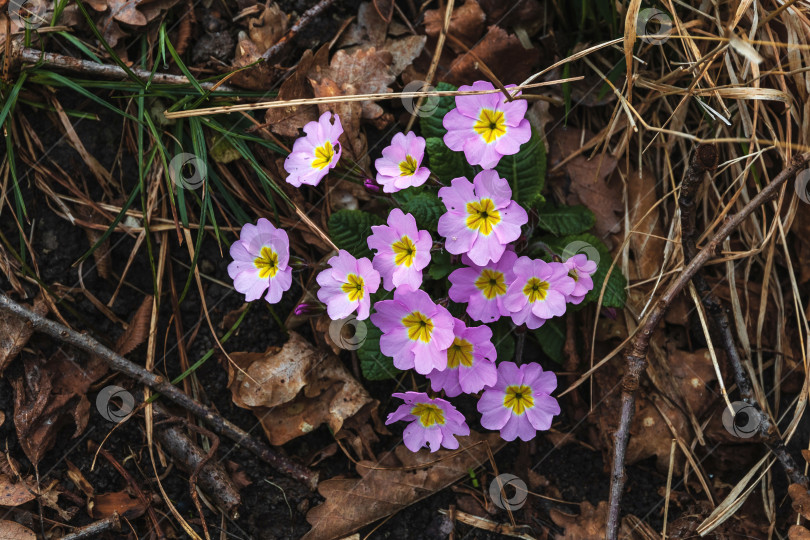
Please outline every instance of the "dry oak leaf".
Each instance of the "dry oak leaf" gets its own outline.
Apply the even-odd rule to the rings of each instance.
[[[0,506],[11,507],[15,507],[26,503],[36,498],[33,489],[28,485],[26,481],[14,482],[6,475],[0,474]]]
[[[325,66],[328,62],[328,44],[319,49],[315,55],[311,50],[305,51],[294,72],[282,84],[278,93],[278,100],[306,99],[315,97],[307,75],[316,65]],[[295,106],[268,108],[265,114],[265,121],[273,132],[283,136],[298,137],[300,129],[309,122],[318,119],[318,107],[314,105],[300,106]]]
[[[633,464],[652,456],[656,456],[656,465],[659,471],[667,471],[669,463],[673,434],[659,409],[663,412],[673,425],[676,432],[683,437],[690,433],[686,417],[680,410],[672,406],[665,400],[655,397],[636,400],[636,410],[630,430],[631,435],[626,452],[626,463]],[[674,469],[678,475],[683,466],[683,456],[680,452],[675,455]]]
[[[454,8],[450,18],[449,32],[454,37],[465,44],[467,48],[452,40],[448,40],[445,44],[457,53],[465,53],[468,47],[473,47],[483,33],[485,28],[486,15],[476,0],[468,0],[462,5]],[[443,28],[446,9],[434,9],[425,12],[424,19],[425,33],[432,38],[437,38]]]
[[[426,448],[415,454],[402,445],[397,446],[391,459],[384,462],[360,461],[356,469],[362,478],[334,478],[320,482],[318,489],[325,502],[309,511],[306,518],[313,527],[301,540],[323,540],[345,537],[363,526],[395,513],[449,486],[467,474],[468,469],[477,467],[488,459],[486,443],[495,451],[505,444],[497,433],[481,434],[472,431],[469,437],[457,437],[460,450],[440,450],[431,454]]]
[[[280,445],[292,439],[307,434],[325,422],[337,434],[344,422],[369,405],[373,407],[377,404],[334,354],[320,351],[311,345],[299,334],[290,331],[290,338],[282,348],[272,347],[264,353],[232,353],[231,357],[240,369],[229,366],[229,385],[234,403],[240,407],[252,410],[260,421],[271,444]]]
[[[564,534],[556,536],[556,540],[603,540],[606,536],[606,520],[608,509],[607,501],[600,501],[595,509],[590,502],[584,501],[580,505],[580,515],[568,514],[552,508],[549,512],[552,521],[558,526],[564,528]],[[620,540],[628,540],[633,538],[623,518],[618,536]]]
[[[2,520],[0,523],[0,540],[36,540],[36,534],[28,528],[13,521]]]
[[[367,44],[377,47],[382,46],[385,41],[389,25],[380,15],[371,2],[364,2],[359,5],[356,21],[352,23],[339,39],[338,44],[338,48],[344,48],[355,45]]]
[[[2,312],[0,315],[0,376],[8,365],[20,352],[33,334],[33,327],[24,320],[8,312]],[[37,296],[34,301],[32,308],[33,312],[41,316],[45,316],[48,311],[47,305],[41,296]]]
[[[485,78],[478,67],[480,62],[486,64],[498,78],[505,83],[519,83],[532,74],[541,57],[537,48],[525,49],[516,35],[511,35],[501,28],[496,26],[490,26],[483,39],[474,46],[469,53],[462,54],[452,62],[448,73],[445,79],[449,82],[457,85],[466,84],[472,81]]]
[[[570,185],[566,186],[566,205],[584,204],[593,212],[596,218],[595,228],[596,236],[606,240],[609,234],[618,233],[621,229],[624,210],[621,191],[618,186],[607,182],[618,164],[617,159],[607,154],[598,154],[589,160],[585,153],[580,153],[565,163],[563,167],[570,181]],[[555,130],[554,135],[550,140],[551,165],[555,166],[582,148],[583,142],[589,141],[593,136],[590,132],[573,129],[564,128]]]

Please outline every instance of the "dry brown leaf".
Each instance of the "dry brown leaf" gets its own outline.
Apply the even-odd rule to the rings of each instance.
[[[273,3],[268,6],[266,4],[263,11],[259,17],[248,19],[248,33],[251,40],[261,51],[265,51],[278,42],[281,37],[287,32],[288,16],[280,9],[276,3]]]
[[[810,540],[810,530],[800,525],[794,525],[789,528],[788,535],[789,540]]]
[[[579,154],[566,163],[563,167],[570,180],[570,185],[564,187],[567,205],[585,204],[595,215],[596,219],[595,227],[596,235],[604,240],[609,244],[607,235],[620,232],[624,210],[621,192],[617,185],[609,184],[608,179],[617,166],[617,159],[607,154],[599,154],[590,159],[584,154]],[[551,148],[551,166],[555,165],[581,149],[583,142],[589,141],[593,135],[587,131],[583,134],[582,130],[561,128],[554,131],[554,136],[550,138]]]
[[[95,494],[95,504],[93,508],[93,517],[96,519],[103,519],[111,516],[116,512],[121,516],[129,520],[138,518],[146,512],[146,506],[139,499],[131,497],[128,493],[124,491],[118,492]]]
[[[457,53],[465,53],[468,47],[473,47],[482,35],[485,28],[486,15],[476,0],[468,0],[462,5],[455,7],[450,19],[449,31],[451,35],[465,44],[466,48],[452,40],[447,41],[446,45]],[[425,11],[424,19],[425,33],[432,38],[437,38],[444,24],[445,8]]]
[[[381,47],[385,41],[388,28],[388,24],[380,15],[377,10],[371,2],[364,2],[359,5],[356,21],[343,33],[338,42],[338,48],[344,48],[355,45],[371,45],[377,47]]]
[[[360,461],[357,468],[361,478],[334,478],[320,482],[318,489],[325,502],[309,511],[306,517],[312,528],[301,540],[323,540],[343,537],[368,524],[392,514],[447,487],[467,474],[468,468],[474,468],[486,461],[488,456],[485,444],[489,444],[494,450],[505,444],[496,432],[484,435],[472,432],[470,436],[457,438],[462,451],[443,449],[431,454],[426,448],[415,454],[400,444],[395,450],[391,459],[384,462]]]
[[[13,521],[2,520],[0,523],[0,540],[36,540],[36,534],[28,528]]]
[[[651,400],[642,398],[636,400],[636,410],[630,430],[631,435],[626,452],[626,463],[633,464],[652,456],[656,457],[656,465],[659,471],[668,471],[671,448],[672,432],[669,428],[667,423]],[[682,436],[689,433],[689,429],[687,419],[681,411],[671,406],[664,400],[657,400],[658,405],[673,425],[676,432]],[[677,475],[682,468],[684,459],[681,453],[677,453],[675,457],[675,470]]]
[[[804,459],[809,463],[810,463],[810,450],[806,449],[802,449],[801,452]]]
[[[393,60],[392,54],[384,50],[377,50],[374,46],[354,48],[351,52],[340,50],[333,57],[328,67],[316,65],[308,74],[316,97],[331,97],[343,95],[390,92],[389,86],[397,76],[390,70]],[[319,104],[320,112],[331,111],[340,116],[344,131],[341,138],[344,150],[349,150],[349,157],[354,159],[362,168],[367,169],[370,162],[367,152],[366,136],[360,132],[361,119],[374,122],[376,129],[382,129],[393,120],[392,114],[384,114],[383,109],[374,101]]]
[[[133,315],[126,330],[118,339],[115,346],[115,351],[120,355],[124,356],[131,352],[146,340],[149,330],[151,320],[154,297],[151,295],[147,295],[138,309]]]
[[[93,508],[95,504],[95,491],[93,487],[78,468],[74,464],[68,460],[66,460],[67,469],[67,475],[71,482],[83,492],[87,500],[87,509],[89,515],[93,515]]]
[[[792,508],[806,519],[810,519],[810,494],[805,486],[797,483],[789,485],[788,493],[792,500]]]
[[[292,75],[283,82],[279,90],[278,100],[304,99],[315,97],[307,75],[315,66],[326,66],[328,59],[328,45],[318,50],[317,54],[313,54],[311,50],[305,51]],[[307,106],[294,106],[282,108],[268,108],[265,114],[265,121],[273,132],[287,137],[297,137],[301,128],[309,122],[318,119],[318,107],[313,105]]]
[[[14,482],[6,475],[0,474],[0,506],[13,507],[21,505],[35,499],[35,495],[33,489],[24,481]]]
[[[86,428],[89,416],[90,403],[87,399],[86,394],[92,383],[107,372],[107,365],[97,359],[92,358],[82,367],[62,348],[47,360],[36,358],[26,358],[24,376],[10,381],[15,392],[14,401],[14,423],[20,443],[26,455],[32,463],[38,464],[45,452],[52,447],[61,428],[71,422],[76,426],[73,437],[79,436]]]
[[[386,23],[390,23],[392,19],[394,7],[394,0],[373,0],[374,7],[379,15]]]
[[[629,222],[634,229],[630,237],[630,248],[633,254],[635,264],[631,266],[631,272],[628,278],[645,280],[653,277],[662,271],[664,254],[666,243],[660,217],[659,207],[655,205],[658,200],[656,192],[657,177],[648,169],[642,169],[642,175],[632,168],[626,183],[628,192]]]
[[[238,41],[235,51],[235,56],[233,64],[233,69],[245,68],[234,74],[229,80],[229,84],[256,91],[265,91],[271,88],[273,82],[280,73],[279,69],[268,63],[260,60],[265,51],[260,49],[244,32],[240,32]],[[245,67],[254,63],[249,69]]]
[[[241,370],[229,367],[229,386],[235,404],[240,407],[251,409],[260,421],[271,444],[279,445],[309,432],[326,422],[334,433],[339,432],[345,421],[361,411],[365,406],[375,407],[377,403],[353,377],[335,355],[317,350],[296,332],[290,332],[290,338],[282,348],[272,347],[264,353],[231,353],[231,357]]]
[[[398,75],[416,59],[421,53],[424,48],[427,38],[424,36],[413,35],[397,39],[388,39],[382,48],[392,54],[392,63],[390,69],[394,75]]]
[[[500,81],[506,84],[519,84],[534,72],[540,58],[540,54],[537,48],[525,49],[517,37],[496,26],[490,26],[488,31],[483,38],[472,48],[470,53],[461,55],[450,64],[450,69],[445,79],[449,82],[456,85],[467,84],[471,81],[486,78],[478,68],[478,64],[482,62],[486,64]]]
[[[703,412],[713,405],[715,393],[707,386],[717,379],[708,349],[700,349],[694,352],[675,350],[670,350],[667,364],[678,387],[678,392],[688,404],[696,416],[700,417]]]
[[[0,313],[0,376],[9,364],[20,352],[33,334],[33,327],[24,320],[8,312],[5,311]],[[45,316],[48,311],[47,305],[41,296],[37,296],[31,308],[33,312],[41,316]]]
[[[605,530],[608,505],[606,501],[600,501],[595,509],[588,501],[583,501],[580,505],[580,515],[568,514],[556,509],[551,509],[549,513],[552,520],[557,526],[564,528],[564,534],[556,536],[556,540],[603,540],[606,536]],[[631,533],[623,519],[618,536],[622,540],[632,539]]]

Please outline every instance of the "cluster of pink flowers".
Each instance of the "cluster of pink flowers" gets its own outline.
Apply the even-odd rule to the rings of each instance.
[[[428,378],[432,392],[451,397],[481,393],[478,403],[482,427],[499,431],[504,440],[531,440],[538,430],[547,430],[561,409],[551,394],[556,387],[556,376],[535,363],[520,365],[505,360],[496,364],[497,353],[488,324],[507,316],[515,324],[537,329],[548,319],[565,314],[567,304],[580,304],[592,287],[596,264],[580,254],[558,263],[517,255],[513,247],[528,219],[527,211],[512,199],[510,184],[493,169],[504,155],[514,155],[531,137],[524,100],[507,101],[502,93],[455,96],[456,107],[444,116],[446,146],[463,152],[468,162],[484,169],[471,180],[460,176],[437,192],[447,211],[439,218],[437,231],[449,253],[459,255],[464,266],[449,274],[449,301],[466,304],[468,318],[485,324],[474,326],[452,316],[446,307],[422,290],[423,272],[430,262],[434,242],[429,231],[419,229],[414,216],[394,207],[384,225],[372,226],[366,243],[374,253],[372,260],[340,250],[317,276],[318,296],[333,321],[354,315],[359,320],[368,319],[381,330],[380,351],[393,359],[394,366],[402,370],[412,369]],[[261,218],[257,225],[246,224],[230,251],[234,260],[227,268],[237,290],[253,301],[265,293],[267,302],[276,303],[291,284],[288,234]],[[465,418],[449,401],[420,392],[393,393],[405,403],[387,417],[387,424],[403,420],[409,422],[403,433],[404,444],[414,452],[427,445],[431,450],[459,448],[456,436],[470,434]],[[306,136],[298,139],[284,165],[293,186],[316,185],[337,165],[341,152],[342,123],[327,112],[304,128]],[[413,133],[398,133],[376,162],[376,181],[386,194],[423,185],[432,173],[422,165],[427,141]],[[394,297],[373,303],[371,297],[381,285]],[[460,91],[493,90],[491,83],[480,81]]]

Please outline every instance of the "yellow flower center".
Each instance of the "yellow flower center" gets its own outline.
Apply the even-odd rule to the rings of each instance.
[[[429,427],[435,424],[443,425],[445,421],[444,415],[442,409],[436,405],[427,403],[417,403],[411,410],[411,414],[417,417],[422,425],[425,427]]]
[[[506,133],[506,127],[504,113],[501,111],[496,111],[489,109],[482,109],[478,119],[473,127],[474,131],[480,135],[486,143],[490,143]]]
[[[322,169],[330,165],[335,153],[334,149],[331,142],[327,140],[324,145],[316,148],[315,151],[315,158],[312,163],[312,167],[316,169]]]
[[[466,226],[470,229],[477,230],[482,234],[486,236],[492,233],[493,227],[501,221],[500,211],[496,210],[492,200],[488,198],[484,198],[479,201],[475,201],[467,203],[466,208],[468,215],[466,219]]]
[[[348,274],[345,283],[341,285],[341,289],[347,294],[349,301],[355,301],[362,300],[364,296],[364,282],[363,278],[355,274]]]
[[[433,321],[420,312],[414,311],[402,319],[402,324],[407,328],[409,340],[410,339],[414,341],[420,340],[426,343],[430,342],[432,331],[434,327]]]
[[[512,409],[513,413],[517,415],[522,415],[528,409],[532,408],[534,405],[534,401],[531,388],[526,385],[512,385],[507,387],[503,402],[504,407]]]
[[[539,300],[545,300],[550,286],[550,284],[535,277],[531,277],[527,282],[523,289],[523,293],[527,296],[530,303],[533,303]]]
[[[461,365],[468,367],[472,366],[473,362],[473,346],[469,341],[456,337],[453,343],[447,350],[447,368],[454,369]]]
[[[418,165],[415,159],[411,155],[407,155],[404,161],[400,162],[399,167],[402,176],[411,176],[417,171]]]
[[[413,263],[416,252],[416,248],[414,244],[408,236],[402,236],[399,241],[392,244],[392,249],[395,257],[394,261],[397,266],[404,265],[409,268]]]
[[[577,270],[572,268],[572,269],[569,270],[568,275],[570,277],[576,282],[578,281],[578,274]]]
[[[476,280],[474,284],[488,300],[506,293],[507,289],[505,282],[504,273],[489,269],[484,269],[481,274]]]
[[[254,259],[254,266],[259,269],[259,278],[274,277],[278,270],[278,254],[268,246],[263,246],[260,251],[260,256]]]

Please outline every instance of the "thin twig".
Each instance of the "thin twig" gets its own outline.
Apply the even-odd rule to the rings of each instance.
[[[622,383],[621,408],[620,421],[615,436],[608,514],[606,530],[608,540],[617,540],[620,512],[620,504],[626,477],[624,465],[630,427],[635,408],[635,394],[638,388],[640,376],[646,368],[646,357],[651,337],[676,297],[703,266],[707,263],[721,243],[757,209],[778,194],[778,190],[801,170],[805,168],[810,158],[810,154],[804,153],[796,156],[789,167],[784,170],[778,175],[737,213],[727,218],[717,232],[695,256],[685,268],[683,272],[663,293],[654,307],[646,317],[625,351],[626,370]]]
[[[19,60],[26,63],[31,63],[81,74],[114,79],[126,79],[129,75],[118,65],[105,64],[49,52],[43,52],[37,49],[23,48],[18,53]],[[153,73],[148,70],[133,67],[129,69],[140,79],[156,84],[188,85],[192,83],[185,76],[163,73]],[[215,90],[225,92],[234,92],[238,90],[226,85],[215,86],[219,83],[205,82],[200,82],[199,86],[205,90]]]
[[[150,372],[115,353],[90,336],[74,331],[63,325],[36,314],[10,299],[0,291],[0,311],[8,311],[29,322],[35,330],[77,347],[104,360],[110,368],[128,376],[149,387],[190,412],[211,426],[214,432],[231,440],[247,449],[277,470],[314,489],[318,483],[318,473],[275,451],[220,415],[212,409],[196,401],[171,384],[163,377]]]
[[[96,538],[103,533],[112,530],[119,531],[121,527],[119,514],[116,511],[111,516],[74,530],[73,532],[62,537],[61,540],[78,540],[90,538]]]
[[[332,4],[335,0],[321,0],[320,2],[303,13],[296,22],[283,37],[263,54],[262,57],[267,63],[272,58],[282,51],[301,29],[310,23],[315,17]]]

